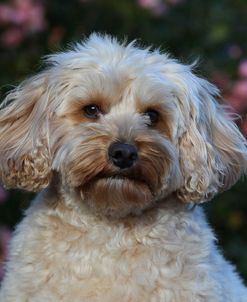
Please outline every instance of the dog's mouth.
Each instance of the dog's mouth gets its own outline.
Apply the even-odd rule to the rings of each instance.
[[[111,181],[114,181],[119,182],[119,181],[128,183],[131,182],[138,184],[142,184],[148,186],[151,191],[151,187],[150,186],[144,178],[140,176],[131,175],[127,175],[123,173],[118,173],[120,174],[115,174],[108,176],[104,176],[96,178],[96,180],[103,179]]]
[[[103,213],[107,215],[118,215],[122,216],[128,213],[132,212],[137,212],[143,209],[149,207],[153,203],[154,199],[153,193],[150,187],[147,182],[140,177],[130,176],[125,175],[122,173],[120,174],[107,175],[102,176],[98,176],[92,179],[87,183],[83,185],[82,191],[89,205],[99,212]]]
[[[119,190],[134,186],[137,188],[141,187],[145,187],[149,190],[152,195],[154,194],[152,188],[152,187],[146,180],[146,179],[139,174],[133,173],[124,172],[120,171],[122,172],[109,174],[100,173],[96,176],[91,179],[86,183],[82,186],[86,193],[87,192],[89,188],[94,186],[98,183],[104,183],[106,187],[108,185],[110,190],[112,187],[116,186],[120,189]]]

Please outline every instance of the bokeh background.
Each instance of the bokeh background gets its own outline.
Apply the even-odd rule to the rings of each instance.
[[[237,123],[244,135],[247,135],[247,4],[246,0],[146,0],[13,0],[1,1],[0,0],[0,97],[2,101],[8,91],[29,75],[33,74],[42,68],[41,57],[51,52],[64,50],[68,43],[80,40],[94,31],[108,33],[120,38],[137,39],[140,45],[153,45],[171,53],[185,63],[190,63],[199,58],[198,74],[209,79],[220,87],[226,103],[232,106],[232,110],[242,117]],[[247,282],[247,181],[243,179],[229,191],[219,196],[205,206],[210,221],[218,235],[219,244],[227,258],[235,264]],[[23,211],[30,204],[31,194],[15,190],[7,193],[0,185],[0,280],[3,275],[3,264],[8,252],[8,243],[17,222],[21,219]]]

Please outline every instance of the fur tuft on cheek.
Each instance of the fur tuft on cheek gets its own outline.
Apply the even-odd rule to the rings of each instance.
[[[78,127],[72,134],[63,137],[60,141],[60,147],[56,146],[57,150],[53,163],[53,169],[61,173],[63,182],[72,187],[78,187],[88,182],[102,172],[106,173],[112,171],[108,164],[106,155],[109,142],[109,136],[104,132],[95,132],[91,129],[86,127]]]
[[[177,151],[167,139],[162,138],[154,132],[149,135],[141,135],[136,138],[136,143],[139,148],[140,152],[140,164],[139,166],[140,172],[146,180],[150,185],[154,194],[158,198],[167,195],[170,193],[181,184],[181,174],[179,168],[177,164],[178,158]]]

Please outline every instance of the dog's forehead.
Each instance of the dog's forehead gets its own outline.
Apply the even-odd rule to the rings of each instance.
[[[63,80],[68,82],[70,89],[67,91],[62,103],[58,104],[61,110],[65,107],[69,106],[71,102],[80,100],[88,103],[97,101],[98,100],[109,103],[112,106],[122,103],[127,109],[136,108],[137,104],[146,106],[164,102],[174,97],[174,87],[164,76],[160,67],[155,63],[154,65],[151,60],[134,61],[135,57],[127,56],[123,58],[114,57],[103,60],[97,60],[86,62],[73,70],[65,68]],[[64,87],[67,85],[63,83]]]
[[[51,56],[48,61],[57,67],[58,74],[62,77],[56,77],[62,83],[57,83],[56,88],[60,84],[66,88],[61,93],[66,95],[60,103],[62,106],[74,99],[89,100],[90,98],[95,100],[99,95],[106,102],[113,104],[119,103],[121,101],[130,102],[132,99],[132,103],[137,101],[145,103],[152,103],[173,98],[177,93],[179,85],[175,85],[175,73],[182,74],[183,67],[174,60],[169,58],[167,54],[162,53],[158,50],[143,49],[136,46],[135,42],[129,43],[120,43],[116,40],[108,36],[102,36],[94,34],[83,43],[79,43],[70,51]]]

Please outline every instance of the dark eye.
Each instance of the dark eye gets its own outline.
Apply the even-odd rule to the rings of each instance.
[[[146,115],[149,117],[150,121],[150,125],[152,125],[156,124],[159,120],[159,113],[155,110],[150,109],[146,111],[145,114]]]
[[[101,112],[100,107],[94,104],[89,104],[91,105],[88,105],[84,107],[83,106],[83,110],[84,112],[86,117],[93,119],[97,119],[99,116]]]

